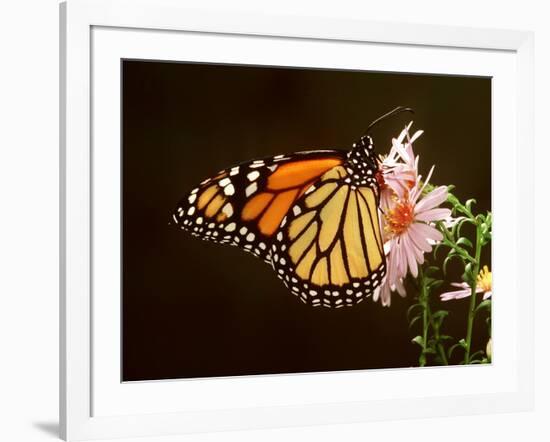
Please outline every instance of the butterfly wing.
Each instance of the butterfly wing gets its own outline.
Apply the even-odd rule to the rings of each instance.
[[[173,219],[181,228],[202,239],[237,246],[270,263],[271,245],[283,219],[308,188],[327,171],[344,163],[346,156],[346,151],[324,150],[283,155],[247,162],[219,172],[215,177],[206,179],[195,188],[180,201],[173,214]]]
[[[304,302],[315,306],[338,307],[356,305],[379,288],[385,275],[386,268],[378,212],[378,185],[375,179],[375,163],[372,159],[372,142],[368,136],[362,143],[366,146],[359,146],[350,152],[350,156],[344,164],[336,166],[324,173],[293,206],[283,221],[272,244],[272,264],[274,269],[290,290]]]

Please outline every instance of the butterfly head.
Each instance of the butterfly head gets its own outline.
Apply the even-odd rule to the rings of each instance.
[[[370,134],[372,128],[382,121],[392,116],[405,112],[414,112],[409,108],[400,106],[396,108],[376,119],[369,125],[365,133],[357,142],[353,144],[353,148],[348,153],[348,167],[353,179],[355,185],[369,185],[370,187],[377,188],[378,184],[377,178],[379,169],[379,160],[375,152],[373,139]]]
[[[355,186],[367,185],[371,187],[376,187],[377,183],[375,178],[378,170],[378,161],[375,154],[373,141],[370,135],[363,135],[359,141],[353,144],[353,148],[348,152],[347,157],[346,167],[352,181]]]

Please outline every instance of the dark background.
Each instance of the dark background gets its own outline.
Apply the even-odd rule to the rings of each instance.
[[[491,82],[489,78],[400,74],[135,61],[122,62],[123,88],[123,329],[123,381],[416,366],[420,348],[409,341],[418,332],[409,330],[404,313],[413,302],[413,292],[405,300],[394,294],[390,309],[368,300],[355,307],[335,310],[305,306],[290,294],[268,265],[236,248],[209,243],[194,238],[170,224],[171,213],[180,199],[201,180],[237,163],[264,156],[318,148],[349,148],[372,120],[398,105],[414,107],[415,115],[401,115],[384,122],[372,133],[378,153],[387,153],[392,136],[397,136],[407,121],[414,119],[414,128],[426,130],[415,146],[424,176],[434,163],[433,184],[456,184],[455,193],[462,199],[477,198],[479,210],[489,210],[491,189]],[[451,312],[444,325],[444,333],[460,338],[465,336],[468,299],[444,303]],[[474,351],[485,347],[487,336],[485,321],[478,320],[474,332]],[[448,281],[459,280],[460,270],[455,266]]]

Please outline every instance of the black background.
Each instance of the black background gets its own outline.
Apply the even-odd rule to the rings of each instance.
[[[171,213],[180,199],[201,180],[239,162],[270,155],[320,148],[348,148],[364,131],[369,122],[398,105],[413,107],[416,115],[402,115],[384,122],[372,133],[377,151],[385,154],[405,123],[414,118],[413,128],[426,130],[415,146],[423,175],[435,163],[434,184],[456,184],[455,192],[462,199],[477,198],[479,210],[490,210],[491,178],[491,79],[485,78],[399,74],[134,61],[122,61],[123,97],[123,265],[123,381],[176,378],[418,366],[419,347],[409,342],[418,330],[409,330],[404,314],[415,296],[411,292],[404,300],[395,294],[390,309],[368,300],[353,308],[331,309],[307,307],[290,294],[268,265],[236,248],[200,241],[170,225]],[[451,312],[443,331],[457,338],[464,337],[468,299],[444,303]],[[479,320],[474,331],[474,350],[484,348],[487,337],[485,321]],[[448,281],[458,280],[460,272],[455,266]]]

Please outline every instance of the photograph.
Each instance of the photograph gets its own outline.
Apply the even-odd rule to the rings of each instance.
[[[122,117],[122,382],[130,381],[301,373],[491,363],[491,222],[491,77],[418,74],[123,59],[121,63]]]
[[[257,442],[304,441],[387,442],[547,441],[550,410],[550,327],[546,277],[549,207],[544,196],[550,153],[546,131],[550,86],[550,32],[543,2],[464,1],[451,10],[437,2],[391,2],[284,0],[259,2],[250,0],[28,0],[2,3],[5,68],[2,72],[2,207],[2,317],[3,355],[0,441]]]

